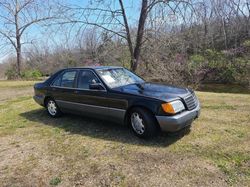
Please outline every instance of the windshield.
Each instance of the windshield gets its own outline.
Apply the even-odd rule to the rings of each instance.
[[[113,88],[127,85],[129,84],[140,83],[144,82],[144,80],[124,68],[115,68],[113,69],[103,69],[97,70],[97,72],[104,82],[111,88]]]

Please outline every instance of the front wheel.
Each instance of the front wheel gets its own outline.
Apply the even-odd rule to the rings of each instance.
[[[48,114],[52,117],[57,117],[61,116],[62,113],[61,112],[55,101],[52,99],[48,99],[46,103],[46,107]]]
[[[156,136],[158,132],[157,124],[156,120],[153,115],[148,111],[142,108],[134,108],[130,113],[130,123],[133,131],[138,137],[143,138],[150,138]]]

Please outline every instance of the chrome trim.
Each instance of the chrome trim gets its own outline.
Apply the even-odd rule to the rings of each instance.
[[[185,103],[186,107],[189,111],[195,109],[197,106],[197,99],[194,93],[192,93],[187,96],[183,98]]]
[[[105,90],[101,90],[89,89],[75,88],[67,87],[53,86],[49,86],[52,88],[60,88],[67,89],[76,90],[89,91],[96,91],[107,92],[106,88],[104,86]]]

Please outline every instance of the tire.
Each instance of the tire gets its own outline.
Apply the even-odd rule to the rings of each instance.
[[[159,130],[158,125],[157,127],[157,122],[155,118],[152,113],[145,109],[141,108],[133,108],[130,113],[129,118],[130,125],[132,129],[136,136],[137,136],[140,138],[144,138],[146,139],[154,137],[158,134]]]
[[[63,114],[62,113],[59,108],[55,101],[56,100],[54,100],[50,98],[49,97],[46,101],[46,108],[49,115],[54,118],[59,117]]]

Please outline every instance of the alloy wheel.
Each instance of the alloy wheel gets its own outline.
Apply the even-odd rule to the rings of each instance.
[[[136,112],[135,112],[133,113],[132,113],[131,117],[131,121],[132,127],[137,134],[141,135],[143,134],[145,130],[145,126],[144,126],[142,117]]]
[[[50,115],[55,116],[57,112],[57,108],[56,104],[53,100],[49,100],[48,105],[47,103],[47,107],[49,114],[52,114]]]

